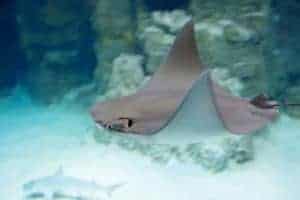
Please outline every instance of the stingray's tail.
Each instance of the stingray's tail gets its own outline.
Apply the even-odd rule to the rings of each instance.
[[[110,198],[111,197],[113,192],[114,192],[126,184],[127,183],[119,183],[117,184],[112,185],[108,187],[107,188],[107,194]]]

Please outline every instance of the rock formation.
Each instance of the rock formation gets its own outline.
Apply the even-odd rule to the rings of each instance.
[[[47,104],[59,101],[65,93],[72,89],[88,82],[92,79],[95,63],[95,59],[94,52],[92,47],[93,43],[93,34],[90,27],[89,18],[92,8],[85,2],[77,0],[75,1],[71,0],[63,1],[55,0],[37,1],[17,0],[18,11],[18,19],[21,38],[21,44],[25,53],[28,66],[26,77],[26,84],[31,95],[35,99]]]

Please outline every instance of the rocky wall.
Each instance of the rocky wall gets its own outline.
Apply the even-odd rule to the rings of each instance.
[[[300,20],[300,2],[296,0],[288,0],[284,1],[272,0],[269,22],[270,21],[268,33],[269,37],[265,46],[266,68],[266,72],[268,76],[268,93],[272,96],[283,103],[300,103],[300,64],[298,61],[300,54],[300,29],[298,25]],[[300,111],[299,107],[295,107],[286,107],[285,108],[291,116],[300,117]]]
[[[237,78],[242,82],[244,87],[241,91],[240,95],[251,97],[266,90],[266,84],[264,58],[262,52],[262,47],[266,37],[265,33],[268,16],[269,6],[269,0],[244,0],[240,1],[232,0],[226,0],[221,3],[218,1],[196,0],[192,0],[190,10],[196,22],[197,38],[199,45],[201,55],[204,62],[209,66],[215,68],[224,68],[229,70],[231,77]]]
[[[19,43],[19,36],[17,26],[15,1],[5,0],[0,2],[0,24],[3,30],[0,31],[0,91],[0,96],[4,96],[8,95],[13,88],[14,88],[21,78],[23,73],[25,70],[24,56],[21,50]]]
[[[21,37],[21,43],[28,65],[25,84],[30,92],[31,96],[43,103],[47,104],[56,102],[61,100],[65,93],[74,88],[82,85],[91,81],[96,61],[93,49],[93,33],[91,29],[89,18],[92,11],[92,5],[88,1],[76,0],[67,0],[63,1],[57,0],[30,1],[26,0],[17,0],[19,29]]]
[[[180,1],[177,4],[173,2],[173,8],[163,8],[168,5],[166,2],[161,5],[155,1],[152,2],[128,0],[121,3],[117,3],[113,1],[98,1],[95,12],[92,19],[94,28],[97,33],[97,41],[95,44],[98,60],[98,64],[95,73],[96,79],[103,83],[104,82],[103,88],[107,90],[112,71],[113,60],[122,53],[137,53],[145,56],[143,67],[147,76],[153,74],[166,55],[178,32],[185,23],[192,18],[194,19],[197,39],[199,49],[203,62],[211,68],[226,69],[229,73],[229,77],[233,77],[239,80],[243,83],[243,87],[240,91],[239,95],[251,97],[266,91],[265,66],[262,49],[266,36],[265,34],[269,8],[269,0],[245,0],[241,1],[227,0],[223,2],[202,0]],[[184,10],[177,8],[186,8]],[[151,9],[148,4],[151,4]]]
[[[146,57],[145,62],[145,70],[148,74],[152,74],[163,60],[174,40],[176,35],[184,24],[188,21],[193,18],[195,23],[196,37],[201,58],[204,64],[211,68],[224,69],[229,70],[229,76],[239,79],[243,83],[243,87],[240,91],[240,95],[245,96],[253,96],[265,91],[266,87],[264,58],[262,52],[262,45],[265,39],[265,30],[268,12],[267,5],[267,1],[263,1],[257,2],[258,6],[252,9],[251,4],[249,6],[236,4],[232,2],[228,6],[227,12],[225,12],[223,7],[218,7],[218,3],[214,2],[212,8],[207,8],[206,13],[211,13],[208,15],[201,13],[201,9],[196,6],[196,2],[192,1],[190,10],[156,11],[142,15],[145,16],[139,20],[139,29],[138,33],[140,42],[141,43]],[[238,17],[230,14],[230,9],[240,12]],[[209,1],[204,1],[203,5],[213,3]]]
[[[101,82],[100,92],[104,92],[107,90],[112,71],[113,60],[117,57],[121,55],[121,53],[134,53],[136,45],[135,26],[136,22],[135,15],[136,11],[135,10],[137,5],[131,3],[135,2],[131,0],[113,0],[107,1],[97,0],[95,6],[94,14],[91,19],[93,27],[96,33],[96,41],[94,47],[97,57],[97,67],[94,74],[97,83]]]

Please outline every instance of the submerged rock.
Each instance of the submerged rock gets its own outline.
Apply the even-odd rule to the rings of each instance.
[[[227,154],[226,153],[222,147],[218,145],[200,143],[198,144],[194,144],[188,145],[186,150],[189,154],[193,162],[201,164],[202,166],[208,170],[215,172],[219,172],[224,170],[227,166],[228,160]]]
[[[130,90],[136,89],[141,83],[144,79],[144,75],[142,67],[143,57],[140,55],[121,54],[120,56],[116,58],[113,62],[113,70],[112,77],[109,83],[109,89],[118,87],[119,86],[125,87],[129,89]]]
[[[119,137],[121,138],[117,141],[117,145],[121,146],[120,147],[129,151],[138,151],[141,146],[141,144],[140,144],[134,140],[130,139],[131,138]]]
[[[235,77],[232,77],[229,70],[224,68],[216,68],[212,70],[212,78],[222,86],[232,93],[232,94],[237,96],[240,95],[242,90],[243,90],[244,86],[241,82],[239,78]]]
[[[252,30],[249,30],[242,26],[231,20],[224,19],[214,21],[210,20],[200,22],[196,24],[196,32],[197,40],[199,43],[200,51],[203,62],[212,67],[228,70],[228,73],[231,78],[238,80],[243,86],[239,94],[245,96],[252,96],[265,90],[264,76],[265,68],[263,56],[259,50],[260,44],[252,42],[255,35]],[[230,27],[239,33],[231,35],[226,30]]]
[[[136,29],[135,25],[136,23],[134,15],[134,11],[130,0],[114,0],[106,1],[96,0],[94,12],[91,18],[92,26],[96,33],[96,41],[94,47],[97,57],[97,67],[94,74],[95,78],[98,83],[99,87],[102,92],[105,92],[108,87],[108,84],[112,74],[112,68],[113,60],[117,57],[122,53],[134,53],[135,48],[137,40],[136,41],[135,33]]]
[[[0,45],[1,43],[0,50],[0,97],[10,95],[12,91],[18,83],[19,79],[21,79],[26,67],[24,60],[24,56],[20,44],[16,17],[17,13],[16,10],[15,1],[5,0],[6,1],[1,1],[0,6],[0,14],[1,12],[0,20],[0,24],[3,29],[0,33]]]
[[[152,145],[147,146],[149,147],[145,155],[149,156],[152,160],[161,164],[165,164],[169,162],[172,158],[173,156],[171,152],[170,154],[170,150],[171,146],[169,145],[152,144]]]
[[[191,19],[191,16],[187,14],[184,10],[174,10],[172,11],[157,11],[150,13],[145,17],[139,20],[139,31],[138,35],[146,57],[146,73],[153,74],[162,61],[165,57],[175,38],[175,36],[185,23]]]
[[[218,172],[224,170],[227,166],[228,159],[227,158],[226,152],[222,149],[218,147],[206,146],[203,148],[201,148],[201,161],[200,161],[203,167],[204,167],[215,172]]]
[[[264,47],[264,52],[266,67],[266,77],[268,81],[267,90],[269,95],[280,101],[284,102],[299,103],[300,81],[299,82],[300,74],[300,64],[299,59],[300,53],[299,48],[300,50],[300,28],[294,25],[299,22],[300,14],[300,2],[296,0],[288,0],[284,1],[276,0],[272,0],[271,3],[268,29],[268,37]],[[300,117],[300,109],[295,106],[286,108],[288,115],[295,117]]]
[[[251,160],[254,159],[253,138],[248,136],[241,136],[229,135],[222,136],[201,142],[182,145],[163,144],[147,143],[143,140],[141,141],[137,138],[128,137],[125,135],[120,135],[113,132],[101,129],[95,131],[94,135],[96,142],[103,145],[114,144],[127,151],[138,153],[160,164],[168,164],[170,161],[175,160],[182,163],[191,163],[200,166],[209,171],[216,173],[226,170],[231,162],[242,164]]]
[[[153,74],[158,66],[159,66],[162,60],[166,55],[173,42],[175,38],[175,36],[171,34],[166,33],[161,29],[155,26],[150,26],[144,29],[144,31],[140,37],[144,42],[144,50],[147,57],[146,70],[147,73]]]
[[[18,20],[22,47],[23,47],[28,65],[28,70],[26,74],[25,82],[30,93],[35,99],[43,103],[50,104],[60,101],[66,93],[73,89],[88,83],[92,78],[95,65],[95,56],[92,49],[93,41],[93,36],[89,21],[89,16],[91,12],[91,7],[86,3],[79,1],[44,1],[40,3],[35,3],[31,1],[18,0],[17,5],[19,9],[19,13]]]
[[[230,137],[225,139],[224,144],[224,148],[228,153],[229,156],[237,163],[244,163],[253,159],[254,157],[253,142],[253,138],[250,136],[234,136],[234,135]]]
[[[62,102],[63,103],[67,105],[73,105],[71,104],[81,105],[85,107],[89,107],[94,101],[96,97],[97,87],[95,83],[92,83],[88,84],[72,90],[64,95]]]
[[[120,56],[114,59],[113,64],[111,77],[109,81],[108,86],[107,93],[104,95],[110,98],[118,96],[122,96],[131,94],[135,92],[143,82],[145,78],[142,65],[143,61],[143,57],[141,55],[125,54],[121,54]]]
[[[209,18],[213,20],[223,18],[227,18],[231,19],[235,21],[241,21],[247,25],[249,19],[244,19],[246,15],[259,12],[266,12],[269,5],[269,0],[245,0],[241,1],[231,0],[226,0],[226,2],[213,1],[201,0],[191,0],[190,9],[195,19],[198,21],[204,20]],[[254,20],[256,19],[251,19]]]
[[[228,84],[233,84],[236,90],[240,90],[238,94],[245,96],[253,96],[265,90],[265,71],[264,60],[260,50],[261,43],[264,39],[262,35],[264,27],[260,26],[259,28],[253,25],[256,18],[252,17],[254,11],[262,13],[258,18],[262,21],[266,18],[264,3],[258,3],[260,10],[254,9],[250,5],[241,3],[241,7],[230,2],[222,7],[216,2],[200,2],[204,3],[198,5],[206,5],[210,8],[204,12],[208,13],[200,18],[196,18],[198,14],[204,13],[202,6],[191,8],[196,12],[194,18],[195,24],[196,38],[198,43],[201,58],[206,65],[212,68],[228,69],[229,73]],[[143,49],[146,55],[146,72],[150,74],[154,73],[157,67],[165,57],[167,52],[170,47],[175,35],[179,31],[182,24],[190,19],[190,15],[186,11],[180,10],[152,12],[146,20],[139,22],[143,28],[140,32],[139,37],[143,45]],[[234,17],[223,12],[224,7],[235,9],[243,15]],[[239,66],[239,63],[245,63],[242,73],[238,73],[237,67]],[[192,5],[196,6],[199,2],[192,1]],[[218,14],[216,8],[220,9]]]
[[[217,1],[192,0],[190,6],[191,11],[196,24],[197,40],[199,44],[201,56],[204,63],[209,66],[219,68],[225,68],[229,70],[231,76],[238,79],[244,86],[240,94],[243,96],[253,96],[265,90],[266,74],[264,58],[262,54],[261,49],[266,39],[265,34],[266,26],[268,19],[269,1],[252,0],[250,1],[240,1],[230,0],[225,3],[221,3]],[[255,69],[257,74],[247,79],[241,79],[233,74],[235,71],[234,65],[241,63],[247,63],[247,68],[255,68],[259,66],[260,70]],[[255,62],[255,66],[251,65]],[[252,69],[248,71],[253,71]]]
[[[167,30],[173,33],[177,33],[187,22],[191,20],[191,16],[187,15],[185,11],[181,10],[172,10],[174,11],[167,12],[163,12],[157,11],[152,13],[152,19],[154,23],[154,24],[159,25],[165,28],[167,28]]]
[[[254,33],[251,31],[243,27],[236,25],[238,24],[231,23],[229,24],[227,24],[224,28],[224,35],[227,41],[230,42],[235,43],[248,42],[252,39],[254,38]]]

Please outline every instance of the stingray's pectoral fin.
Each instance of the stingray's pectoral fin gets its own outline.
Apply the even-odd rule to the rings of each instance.
[[[264,109],[272,109],[279,106],[278,102],[275,101],[270,99],[267,95],[263,94],[261,94],[255,97],[251,100],[250,101],[251,104],[259,108]]]

